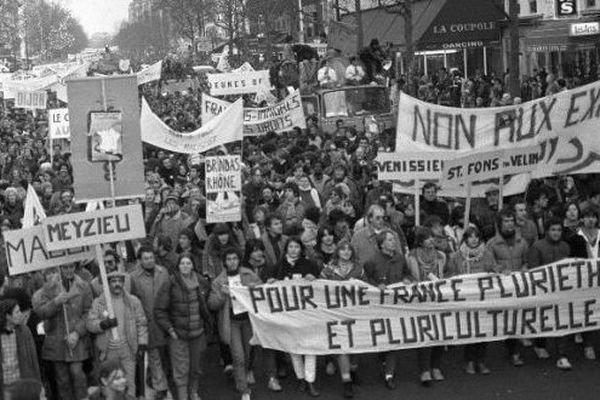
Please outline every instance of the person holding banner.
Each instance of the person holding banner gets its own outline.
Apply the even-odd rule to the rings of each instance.
[[[107,274],[107,279],[115,313],[115,318],[108,318],[107,301],[103,294],[94,300],[86,322],[87,329],[91,333],[96,335],[95,343],[100,361],[114,359],[119,360],[123,366],[128,383],[127,393],[131,396],[135,396],[136,392],[135,376],[136,364],[136,359],[143,357],[148,345],[148,330],[146,317],[140,300],[126,291],[124,286],[128,275],[117,271],[113,271]],[[116,326],[120,339],[114,339],[108,330]]]
[[[462,242],[458,250],[450,258],[445,276],[450,277],[468,274],[493,273],[496,266],[492,253],[487,249],[479,231],[477,227],[470,227],[464,232]],[[492,373],[485,364],[485,356],[487,344],[484,342],[466,345],[464,353],[467,364],[465,368],[465,372],[470,375],[474,375],[477,369],[483,376]]]
[[[498,214],[496,220],[496,228],[497,232],[495,236],[487,242],[487,247],[493,255],[496,264],[496,268],[494,272],[508,275],[513,272],[523,271],[527,271],[527,255],[529,250],[529,246],[524,238],[517,234],[516,225],[516,218],[514,212],[510,209],[504,208]],[[519,342],[514,339],[506,339],[506,344],[513,366],[518,367],[525,365],[519,351]]]
[[[233,374],[237,391],[242,394],[242,400],[250,400],[251,391],[247,385],[256,383],[251,367],[253,364],[250,343],[252,336],[252,327],[247,313],[235,314],[233,312],[229,290],[229,285],[240,285],[251,287],[261,284],[261,280],[253,270],[241,266],[241,256],[236,248],[226,248],[222,256],[225,268],[218,277],[213,280],[208,300],[209,309],[218,312],[217,317],[219,328],[220,339],[230,347],[233,361]]]
[[[196,267],[193,262],[193,256],[187,253],[182,253],[179,258],[176,271],[159,290],[154,306],[154,314],[158,325],[169,337],[169,350],[178,399],[183,400],[199,400],[198,392],[206,343],[206,337],[205,324],[210,321],[210,316],[206,302],[208,291],[208,283],[196,273]]]
[[[563,224],[562,220],[556,217],[552,217],[545,222],[544,229],[545,237],[535,242],[528,252],[528,267],[531,269],[547,264],[556,262],[570,257],[571,253],[570,247],[566,242],[562,240],[563,230]],[[564,370],[570,370],[572,367],[568,359],[566,349],[567,337],[557,337],[556,342],[558,355],[557,368]],[[545,338],[537,338],[534,342],[534,350],[538,358],[543,359],[549,358]]]
[[[344,240],[337,244],[333,257],[330,263],[326,264],[322,271],[320,276],[322,279],[340,281],[354,279],[361,279],[363,276],[363,269],[358,262],[356,254],[350,243]],[[346,354],[338,355],[338,363],[340,368],[340,372],[343,384],[343,396],[350,399],[354,396],[353,383],[357,384],[356,370],[356,366],[352,364],[350,356]]]
[[[45,322],[46,334],[41,354],[42,358],[53,362],[54,366],[59,398],[63,400],[79,400],[87,397],[87,381],[83,368],[83,362],[89,358],[89,336],[85,325],[92,302],[91,286],[75,274],[75,264],[60,266],[60,274],[54,271],[48,271],[46,275],[47,279],[45,285],[35,293],[32,300],[35,313]],[[63,313],[63,308],[68,311]]]
[[[383,290],[389,285],[402,282],[406,284],[413,280],[404,255],[401,250],[397,236],[391,229],[383,228],[375,234],[374,238],[377,248],[377,252],[373,253],[364,265],[364,275],[367,282]],[[391,351],[381,355],[385,364],[384,378],[386,387],[391,390],[397,388],[394,379],[399,351]],[[374,215],[380,211],[383,217],[383,211],[380,206],[375,205],[370,207],[374,211]],[[361,255],[358,251],[356,255]]]
[[[412,275],[418,282],[429,281],[434,281],[443,279],[445,271],[447,259],[444,253],[436,249],[434,240],[434,236],[430,228],[423,227],[417,227],[415,233],[414,249],[408,254],[407,259],[408,265]],[[445,379],[441,369],[441,360],[443,352],[443,347],[439,346],[433,347],[424,347],[417,349],[417,354],[420,373],[420,381],[423,386],[431,386],[432,380],[441,381]]]
[[[170,374],[168,351],[164,332],[157,323],[154,313],[154,305],[160,289],[169,280],[169,274],[165,268],[156,264],[153,248],[146,246],[142,246],[137,250],[138,266],[130,273],[131,283],[131,294],[141,300],[146,317],[148,328],[148,376],[151,388],[156,392],[156,400],[163,400],[167,397],[168,387],[173,386]]]
[[[290,237],[285,244],[282,257],[276,269],[275,276],[271,277],[270,282],[277,280],[291,279],[298,280],[314,281],[320,274],[318,267],[314,262],[306,258],[304,245],[300,239],[296,237]],[[316,389],[314,385],[316,378],[317,359],[315,355],[310,355],[290,354],[293,367],[298,381],[298,389],[302,392],[307,391],[313,397],[318,397],[320,394]]]

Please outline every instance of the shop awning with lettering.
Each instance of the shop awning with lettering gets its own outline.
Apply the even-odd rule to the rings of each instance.
[[[443,7],[418,40],[417,48],[421,50],[459,49],[486,46],[500,41],[501,31],[499,22],[507,19],[507,15],[490,0],[453,0],[446,1]]]
[[[413,39],[415,50],[438,50],[477,47],[481,47],[500,40],[501,29],[498,23],[507,19],[507,15],[490,0],[431,0],[414,2],[412,6]],[[377,38],[381,44],[390,43],[401,49],[406,48],[405,31],[405,21],[402,15],[391,8],[378,7],[361,11],[365,46],[372,38]],[[342,21],[355,24],[355,14],[351,13],[342,17]]]

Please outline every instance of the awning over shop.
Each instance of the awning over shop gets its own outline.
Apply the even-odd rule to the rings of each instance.
[[[419,39],[417,47],[421,50],[459,49],[485,46],[500,40],[501,32],[498,22],[506,19],[506,14],[489,0],[453,0],[445,2],[444,6]]]
[[[506,19],[507,15],[490,0],[432,0],[413,3],[412,17],[413,27],[413,39],[416,50],[437,50],[476,47],[481,47],[499,40],[501,31],[498,22]],[[363,36],[366,44],[373,38],[377,38],[381,44],[390,43],[401,49],[406,47],[405,34],[405,22],[403,17],[392,10],[379,7],[362,11]],[[355,25],[355,14],[351,13],[342,17],[342,21]]]
[[[546,21],[534,29],[526,33],[526,39],[527,51],[533,52],[558,51],[565,51],[571,49],[578,49],[591,48],[595,47],[598,40],[598,36],[587,36],[575,37],[571,36],[571,26],[573,21],[565,20],[557,21]]]

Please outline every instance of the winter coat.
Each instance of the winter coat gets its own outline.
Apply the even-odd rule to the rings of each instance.
[[[261,237],[261,239],[265,247],[265,254],[266,262],[267,266],[272,268],[276,267],[279,262],[279,258],[277,257],[271,240],[268,233],[264,233]],[[286,235],[282,235],[276,244],[279,248],[279,254],[283,256],[285,243],[287,242],[288,238]]]
[[[370,283],[374,285],[388,285],[401,282],[407,279],[413,280],[405,258],[402,253],[396,252],[394,256],[390,256],[378,250],[364,265],[365,279]]]
[[[146,272],[142,266],[138,265],[135,270],[131,274],[131,294],[137,297],[140,301],[144,310],[147,322],[149,339],[148,342],[149,348],[154,348],[166,345],[166,342],[163,330],[158,325],[154,316],[154,308],[155,300],[161,287],[169,281],[169,274],[166,269],[156,264],[153,275]]]
[[[28,327],[19,325],[15,327],[15,331],[17,348],[17,354],[20,376],[21,379],[34,379],[41,382],[41,377],[36,348],[32,333]],[[2,376],[3,376],[2,363],[0,363],[0,400],[4,400],[4,386]],[[0,337],[0,359],[2,359],[2,355],[1,336]]]
[[[200,337],[205,333],[204,323],[210,321],[210,315],[206,304],[209,288],[208,282],[203,278],[197,275],[199,286],[194,289],[189,289],[184,282],[180,274],[177,273],[170,276],[168,281],[164,284],[159,291],[154,307],[154,316],[159,327],[167,334],[174,330],[178,338],[184,340],[188,340]]]
[[[147,322],[144,310],[140,300],[134,296],[130,295],[125,291],[123,291],[123,301],[125,306],[124,319],[124,330],[127,337],[119,339],[125,340],[129,347],[131,355],[135,355],[138,349],[138,345],[148,345],[148,329]],[[100,323],[105,319],[108,312],[105,295],[102,295],[93,301],[86,323],[86,327],[90,333],[96,334],[94,342],[96,347],[100,353],[100,360],[103,361],[106,357],[109,343],[112,338],[111,330],[104,330],[100,327]]]
[[[189,227],[194,221],[190,216],[179,210],[174,216],[163,215],[160,219],[155,220],[151,231],[154,236],[165,235],[171,238],[173,242],[177,241],[182,230]]]
[[[368,226],[366,227],[354,232],[351,243],[359,259],[360,264],[363,265],[377,255],[380,251],[376,242],[376,236],[377,236],[372,227]],[[403,250],[400,239],[397,233],[393,232],[395,238],[395,242],[397,245],[396,252],[403,255]]]
[[[211,311],[217,311],[217,315],[218,331],[222,342],[229,345],[231,340],[231,297],[222,291],[221,287],[228,284],[228,276],[224,270],[212,283],[210,293],[208,299],[208,305]],[[253,270],[243,267],[241,267],[239,272],[242,286],[251,286],[261,284],[261,280]]]
[[[491,252],[497,265],[497,268],[495,272],[500,273],[505,271],[509,272],[522,271],[527,265],[527,260],[528,246],[527,241],[518,234],[515,237],[514,242],[511,246],[507,242],[498,232],[486,245]]]
[[[569,257],[571,250],[569,245],[562,240],[554,243],[545,238],[535,242],[529,250],[528,255],[528,267],[529,269],[563,260]]]
[[[58,285],[47,284],[35,293],[32,299],[33,310],[44,323],[45,336],[42,351],[42,359],[52,361],[75,362],[84,361],[89,357],[90,341],[86,326],[87,317],[92,303],[92,294],[90,285],[76,275],[69,291],[75,294],[62,307],[54,300],[63,289]],[[79,339],[74,349],[69,351],[66,340],[67,335],[72,332],[78,332]],[[65,308],[69,327],[69,333],[66,328],[63,308]]]

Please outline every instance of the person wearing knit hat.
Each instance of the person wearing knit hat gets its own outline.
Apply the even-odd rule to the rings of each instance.
[[[31,332],[27,326],[23,324],[23,316],[17,300],[13,298],[4,298],[0,300],[0,347],[2,351],[2,362],[0,365],[0,393],[4,392],[5,388],[21,379],[31,378],[32,379],[41,380],[40,372],[35,344]]]
[[[189,226],[194,222],[192,217],[188,214],[182,211],[180,205],[179,195],[173,192],[169,192],[166,197],[164,197],[164,205],[159,212],[151,228],[150,233],[153,236],[164,234],[168,236],[173,240],[177,240],[181,231],[185,228]],[[161,191],[161,197],[166,193]]]
[[[107,274],[107,280],[114,310],[114,317],[110,318],[108,313],[107,300],[103,294],[94,300],[86,322],[86,327],[90,333],[96,334],[95,345],[98,351],[96,353],[99,357],[98,361],[115,359],[120,361],[128,381],[127,393],[131,396],[135,396],[136,387],[135,380],[136,360],[143,355],[147,349],[148,341],[148,332],[147,321],[142,304],[138,298],[129,294],[124,287],[128,275],[115,269]],[[110,330],[116,328],[119,339],[115,339]]]

